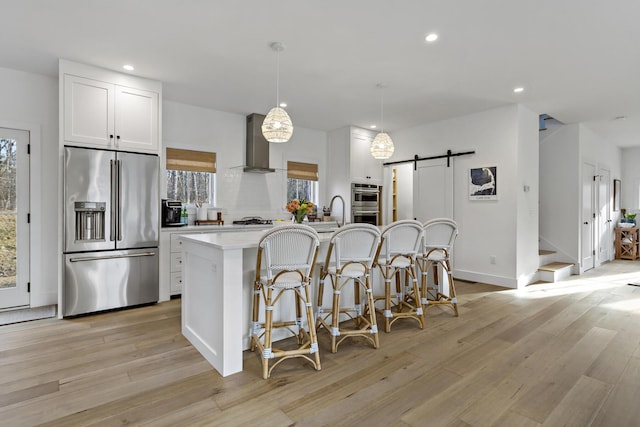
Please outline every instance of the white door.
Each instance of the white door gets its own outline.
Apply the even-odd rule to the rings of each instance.
[[[423,223],[431,219],[444,217],[453,219],[453,165],[447,168],[447,158],[442,159],[435,159],[418,162],[418,167],[414,174],[413,198],[414,206],[414,217],[419,221]]]
[[[29,158],[29,131],[0,128],[0,309],[23,307],[29,305],[29,283],[30,279],[29,268]]]
[[[582,198],[581,231],[581,250],[580,254],[581,260],[581,272],[591,269],[595,266],[594,245],[595,214],[594,207],[594,189],[595,165],[584,162],[582,168]]]
[[[610,171],[605,169],[600,169],[598,185],[598,232],[597,251],[598,255],[597,262],[598,265],[608,261],[612,259],[613,246],[612,241],[611,198],[611,184]]]

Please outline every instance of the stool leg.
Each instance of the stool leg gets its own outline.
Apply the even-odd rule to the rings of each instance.
[[[318,372],[321,368],[319,350],[316,332],[314,327],[309,327],[310,351],[314,356],[315,368]],[[313,325],[313,317],[311,300],[310,284],[308,283],[304,286],[305,296],[305,305],[307,321],[309,325]]]
[[[336,354],[337,350],[337,338],[339,335],[339,325],[340,303],[340,285],[341,277],[337,275],[333,284],[333,290],[332,313],[331,328],[330,332],[331,338],[331,352]]]
[[[369,321],[371,325],[371,332],[373,336],[374,348],[379,348],[379,338],[377,325],[375,308],[374,304],[373,291],[371,285],[370,274],[366,274],[364,283],[366,294],[367,302],[369,313]]]
[[[453,276],[450,266],[449,260],[448,259],[444,261],[445,269],[447,273],[448,277],[449,289],[449,297],[451,301],[454,311],[456,317],[459,317],[458,307],[456,294]]]
[[[354,324],[356,328],[360,327],[362,323],[362,304],[360,296],[360,287],[361,285],[358,279],[354,278],[350,280],[353,282],[354,294],[354,307],[356,311],[354,319]]]
[[[316,322],[316,329],[319,329],[322,325],[321,319],[323,315],[324,286],[326,275],[324,272],[322,272],[319,281],[317,300],[317,308],[318,312]]]
[[[269,361],[272,357],[272,326],[273,322],[272,289],[270,285],[266,289],[265,307],[264,342],[264,347],[263,354],[261,355],[263,371],[263,378],[266,379],[269,377]]]
[[[407,270],[407,272],[410,277],[412,284],[416,314],[419,320],[420,328],[424,329],[425,318],[424,317],[424,311],[420,299],[420,290],[417,279],[415,266],[413,263]]]
[[[295,322],[298,328],[298,332],[297,337],[298,344],[302,344],[304,340],[304,331],[302,317],[302,304],[304,303],[298,292],[295,292],[295,300],[296,318]],[[309,328],[311,330],[311,324]]]
[[[390,332],[391,322],[392,318],[391,307],[391,279],[389,276],[385,276],[384,280],[385,282],[385,303],[384,310],[385,328],[385,332]],[[389,273],[388,268],[386,273]]]
[[[404,294],[403,289],[404,291],[402,280],[403,276],[402,275],[402,269],[396,269],[394,277],[395,278],[396,296],[396,301],[395,312],[402,312],[403,308],[402,302],[404,299]]]
[[[250,345],[250,350],[254,352],[256,345],[256,340],[258,340],[258,336],[257,325],[259,321],[260,297],[261,288],[260,284],[256,282],[254,285],[253,295],[252,314],[252,322],[250,336],[251,336]]]

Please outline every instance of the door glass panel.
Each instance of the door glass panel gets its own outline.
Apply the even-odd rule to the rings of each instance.
[[[16,219],[17,211],[16,199],[17,143],[15,139],[0,138],[0,288],[11,288],[16,286],[16,273],[17,259],[16,255],[17,245]]]

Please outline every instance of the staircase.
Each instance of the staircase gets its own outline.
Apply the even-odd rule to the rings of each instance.
[[[560,281],[570,276],[572,273],[573,264],[571,263],[553,261],[556,253],[553,251],[543,250],[539,250],[539,266],[537,273],[539,281],[553,283]]]
[[[565,256],[559,255],[554,251],[541,249],[539,252],[539,267],[536,274],[538,282],[543,282],[554,283],[565,279],[571,275],[574,265],[573,263],[563,262],[558,262],[559,259],[564,260],[569,259]],[[541,144],[548,141],[554,141],[550,137],[563,127],[564,124],[548,114],[541,114],[539,117],[539,139]]]

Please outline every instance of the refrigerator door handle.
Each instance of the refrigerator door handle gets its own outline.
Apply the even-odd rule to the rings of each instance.
[[[117,187],[116,176],[116,165],[114,164],[115,160],[110,160],[111,188],[110,213],[110,241],[114,241],[116,236],[115,237],[116,229],[116,203],[115,192]]]
[[[154,256],[157,254],[154,252],[146,252],[142,253],[123,255],[113,255],[109,256],[91,257],[78,257],[70,258],[68,261],[73,262],[94,261],[99,260],[115,259],[124,258],[145,257],[150,256]]]
[[[121,160],[116,160],[117,164],[117,240],[120,241],[122,240],[122,227],[121,223],[122,215],[122,173]]]

